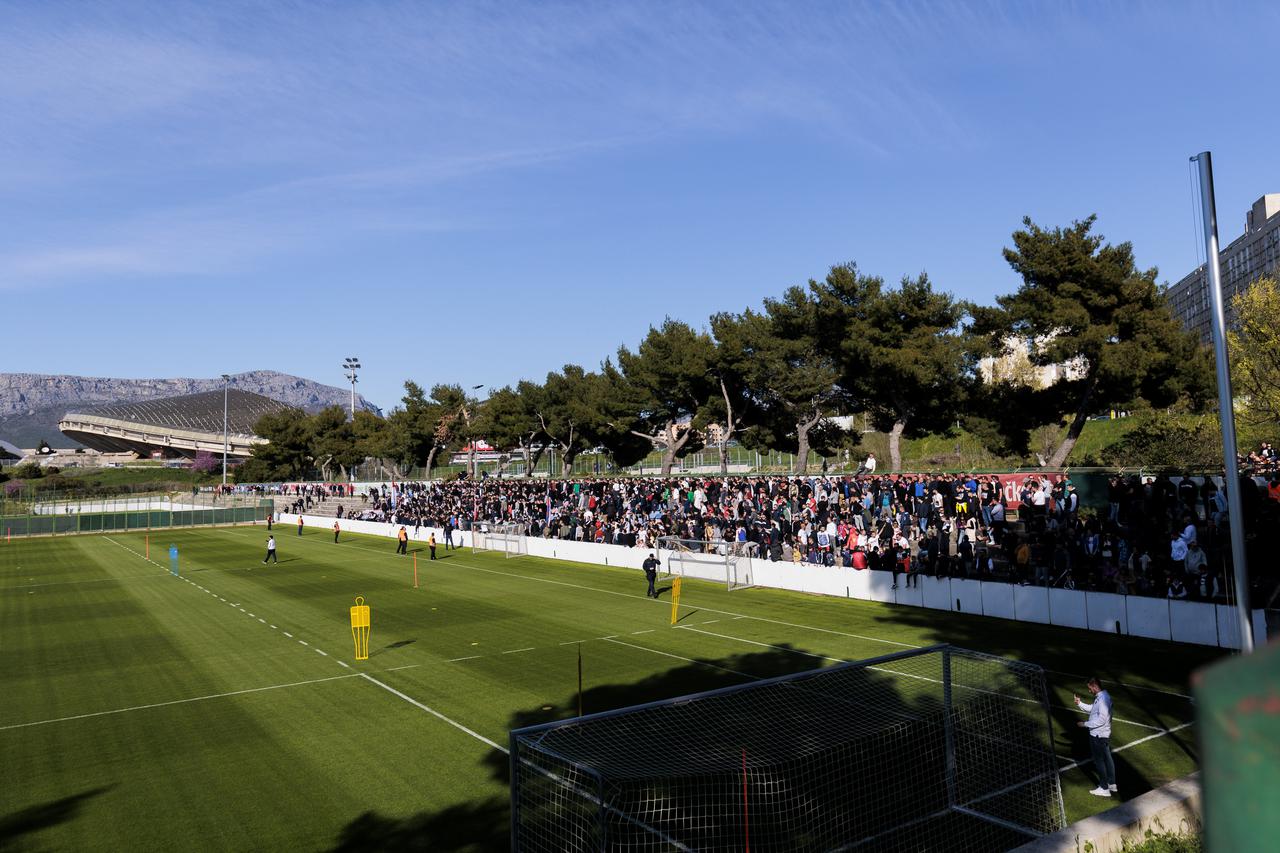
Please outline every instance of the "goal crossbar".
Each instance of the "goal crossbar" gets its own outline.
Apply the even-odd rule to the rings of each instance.
[[[667,576],[693,577],[724,582],[729,591],[754,587],[754,568],[752,561],[758,553],[758,543],[747,541],[690,539],[672,536],[658,537],[656,545],[660,562],[665,566]]]

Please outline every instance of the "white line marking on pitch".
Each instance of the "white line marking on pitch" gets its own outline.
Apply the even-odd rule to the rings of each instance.
[[[299,639],[298,642],[303,645],[305,646],[309,646],[309,644],[307,641]]]
[[[323,656],[328,656],[327,653],[322,650],[318,648],[315,648],[314,651]]]
[[[135,706],[30,722],[13,724],[0,727],[1,731],[90,718],[214,699],[300,686],[356,677],[355,673],[301,681],[240,690]]]
[[[360,677],[378,686],[408,703],[430,714],[481,742],[505,754],[509,754],[507,748],[437,711],[402,692],[365,673],[358,673]]]
[[[398,671],[411,668],[415,668],[421,666],[421,664],[406,664],[408,665],[403,665],[386,669],[385,672]]]
[[[1129,748],[1179,731],[1194,725],[1194,721],[1190,721],[1168,729],[1161,730],[1156,733],[1125,744],[1112,750],[1113,753],[1123,751]],[[1079,760],[1060,768],[1059,773],[1063,774],[1078,767],[1092,763],[1092,758]]]
[[[273,629],[277,629],[277,626],[273,624],[272,624],[269,626]]]
[[[257,621],[258,621],[263,624],[269,624],[264,621],[266,620],[258,616]]]
[[[348,664],[343,661],[339,660],[337,661],[336,661],[339,665],[345,668],[350,668]]]
[[[481,658],[484,656],[478,655],[468,656],[458,658],[450,659],[445,662],[457,662]]]
[[[504,655],[531,651],[535,650],[535,647],[528,647],[519,649],[509,650],[500,653]]]
[[[285,636],[289,638],[293,638],[292,634],[286,631],[282,632]]]
[[[650,633],[656,629],[647,629],[643,630],[631,632],[632,636]]]
[[[759,680],[760,677],[719,666],[706,661],[702,661],[673,654],[654,649],[636,645],[612,638],[607,638],[610,642],[647,652],[700,665],[719,670],[753,680]]]

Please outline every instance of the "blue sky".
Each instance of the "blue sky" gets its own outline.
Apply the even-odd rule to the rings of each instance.
[[[362,358],[361,392],[386,409],[398,401],[405,378],[497,386],[575,362],[591,367],[668,315],[700,326],[714,310],[741,310],[846,260],[891,280],[926,269],[937,286],[981,302],[1018,285],[999,253],[1024,215],[1053,226],[1097,212],[1102,234],[1134,243],[1139,261],[1173,283],[1197,262],[1187,157],[1206,148],[1214,152],[1222,242],[1240,235],[1248,205],[1266,191],[1280,192],[1278,87],[1271,66],[1280,5],[1241,3],[459,3],[0,3],[0,293],[6,315],[0,370],[118,376],[206,376],[268,367],[340,385],[343,356]]]

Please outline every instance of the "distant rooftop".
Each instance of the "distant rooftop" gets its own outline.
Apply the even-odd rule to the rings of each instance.
[[[171,429],[222,434],[223,428],[224,394],[221,390],[188,395],[135,402],[93,405],[68,411],[63,420],[72,420],[79,416],[90,416]],[[227,394],[227,433],[245,436],[254,436],[254,427],[262,416],[290,409],[288,405],[264,396],[236,389],[228,389]]]

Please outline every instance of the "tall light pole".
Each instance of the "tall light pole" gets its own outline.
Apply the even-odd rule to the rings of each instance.
[[[1206,255],[1205,268],[1210,301],[1221,433],[1223,442],[1225,488],[1228,496],[1228,518],[1235,584],[1236,604],[1240,628],[1241,652],[1251,653],[1254,648],[1251,612],[1249,606],[1249,583],[1244,538],[1244,512],[1239,479],[1235,425],[1223,296],[1222,291],[1211,152],[1204,151],[1190,159],[1197,165],[1201,196],[1200,200]]]
[[[229,384],[231,377],[229,374],[221,374],[224,381],[224,444],[222,466],[222,485],[225,489],[227,479],[228,451],[229,444],[228,437],[228,406]]]
[[[475,446],[476,442],[476,437],[471,433],[470,426],[470,418],[466,417],[469,436],[468,469],[468,475],[471,479],[475,479],[476,475],[476,461],[475,456],[476,450]],[[480,390],[486,387],[483,383],[471,386],[472,391]],[[464,396],[464,412],[465,414],[466,401]]]
[[[355,386],[357,382],[357,371],[362,367],[357,357],[349,357],[344,360],[345,377],[351,382],[351,415],[353,422],[355,415]]]

